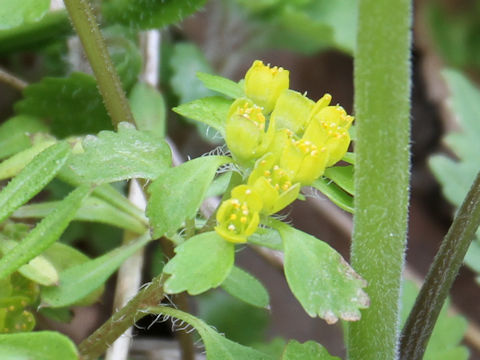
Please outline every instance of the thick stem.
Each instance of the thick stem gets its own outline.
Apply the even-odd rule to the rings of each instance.
[[[480,224],[480,172],[479,172],[470,190],[459,209],[449,230],[445,237],[430,269],[403,330],[401,346],[401,359],[408,360],[422,359],[429,339],[439,314],[461,265],[477,229]]]
[[[90,64],[97,80],[99,90],[103,98],[107,110],[110,115],[114,128],[121,122],[129,122],[134,124],[134,120],[120,80],[110,57],[105,43],[88,0],[65,0],[64,2],[71,19],[73,26],[81,41]]]
[[[78,348],[81,360],[95,360],[105,352],[109,346],[131,326],[147,314],[142,311],[149,307],[158,305],[164,297],[163,284],[165,280],[165,276],[161,275],[152,280],[150,284],[143,289],[122,308],[110,317],[105,323],[86,339],[79,344]]]
[[[355,108],[357,139],[356,147],[354,235],[351,256],[352,266],[369,284],[366,290],[371,300],[370,308],[362,312],[362,320],[349,325],[348,342],[348,359],[390,360],[396,358],[399,332],[399,308],[400,288],[406,240],[408,201],[409,195],[409,142],[410,82],[411,4],[410,0],[379,1],[375,0],[360,0],[354,72],[355,88]]]

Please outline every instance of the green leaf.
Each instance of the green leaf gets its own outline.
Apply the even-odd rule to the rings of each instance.
[[[186,291],[191,295],[196,295],[218,286],[222,283],[229,274],[232,268],[234,260],[234,245],[226,241],[215,232],[207,232],[195,236],[175,248],[176,255],[165,265],[164,272],[171,275],[165,283],[164,287],[165,293],[174,294]]]
[[[213,95],[212,91],[206,89],[204,85],[196,75],[200,72],[212,72],[213,70],[205,58],[202,52],[198,47],[191,43],[176,43],[173,49],[170,61],[170,66],[172,70],[172,75],[170,79],[170,84],[174,93],[178,96],[180,103],[185,103],[200,98]]]
[[[102,1],[102,14],[108,21],[119,23],[130,26],[132,28],[145,30],[150,29],[155,29],[181,21],[185,17],[200,9],[204,5],[205,0],[108,0]]]
[[[200,335],[205,346],[207,355],[207,360],[218,360],[222,359],[235,360],[273,360],[271,357],[258,351],[241,345],[230,340],[219,334],[201,320],[187,313],[168,307],[159,306],[149,308],[148,311],[152,313],[170,316],[185,321],[196,329]]]
[[[40,82],[29,85],[23,92],[25,98],[15,104],[15,110],[20,114],[24,114],[49,119],[50,127],[54,135],[62,138],[72,135],[77,135],[93,133],[106,129],[112,129],[112,126],[97,88],[97,85],[94,77],[83,73],[73,73],[67,78],[59,78],[45,77]]]
[[[227,172],[217,176],[213,181],[209,187],[205,195],[205,198],[218,196],[222,196],[227,190],[231,180],[233,172]]]
[[[31,135],[38,132],[47,132],[48,130],[46,126],[40,121],[34,117],[23,115],[19,115],[9,119],[0,125],[0,159],[3,159],[15,154],[32,146],[32,142]]]
[[[468,321],[463,317],[458,315],[452,316],[448,315],[449,301],[446,301],[440,313],[429,341],[423,359],[426,360],[467,360],[469,357],[469,352],[467,347],[461,345],[462,340],[468,327]],[[411,281],[405,280],[403,284],[401,314],[401,324],[405,323],[412,308],[419,291],[417,286]]]
[[[279,234],[275,229],[269,228],[259,228],[255,233],[248,238],[248,242],[257,245],[269,248],[274,250],[283,251],[282,239]]]
[[[90,191],[90,186],[82,186],[70,193],[59,205],[53,212],[46,217],[12,250],[0,259],[0,278],[4,277],[15,271],[21,266],[40,254],[56,241],[57,241],[72,219],[83,201]]]
[[[308,341],[304,343],[300,343],[295,340],[288,341],[289,342],[284,350],[281,360],[340,360],[340,358],[336,357],[330,355],[326,349],[315,341]]]
[[[197,316],[207,323],[215,328],[217,332],[223,334],[229,339],[244,345],[257,344],[265,340],[269,326],[270,320],[270,315],[268,310],[250,305],[231,296],[222,290],[218,289],[217,290],[209,291],[199,296],[195,297],[197,308]],[[284,349],[282,345],[280,352]]]
[[[96,222],[107,224],[135,232],[142,235],[146,230],[146,226],[141,222],[135,218],[97,197],[93,196],[85,200],[77,212],[73,220],[79,221]],[[43,218],[49,214],[59,205],[60,201],[54,201],[50,202],[38,203],[23,206],[15,211],[12,215],[13,218]]]
[[[4,221],[7,217],[13,213],[17,208],[25,203],[38,193],[41,189],[47,185],[50,181],[64,165],[70,153],[70,148],[67,143],[61,142],[48,148],[37,156],[13,179],[9,183],[0,193],[0,222]]]
[[[342,209],[353,214],[354,210],[353,197],[351,196],[331,181],[325,178],[318,178],[311,186],[323,193],[326,196],[335,204]]]
[[[0,30],[10,29],[21,25],[25,23],[37,21],[43,17],[48,11],[50,4],[50,0],[22,0],[21,2],[17,2],[6,0],[0,0]]]
[[[229,100],[223,97],[214,96],[212,97],[207,97],[192,101],[178,106],[172,109],[172,110],[181,115],[208,125],[216,130],[224,137],[225,133],[224,127],[230,106],[233,100]]]
[[[62,334],[50,331],[40,331],[38,332],[22,333],[14,334],[0,335],[0,351],[3,360],[19,360],[24,359],[47,360],[78,360],[78,354],[75,346],[69,338]]]
[[[78,250],[72,247],[59,242],[56,242],[45,251],[42,255],[44,257],[55,267],[58,273],[61,273],[70,268],[90,261],[90,258]],[[104,289],[103,285],[74,303],[75,306],[87,306],[96,302],[103,293]],[[58,280],[55,285],[59,284]],[[104,236],[101,240],[105,240]],[[43,291],[46,288],[42,288]]]
[[[277,228],[284,242],[285,262],[284,269],[287,281],[292,292],[308,314],[312,317],[318,316],[326,320],[330,324],[335,323],[339,318],[348,321],[356,321],[360,319],[360,309],[367,308],[369,304],[369,299],[363,289],[367,284],[348,264],[338,253],[327,244],[314,237],[280,222],[277,222]]]
[[[19,273],[28,279],[42,285],[47,286],[55,284],[59,279],[57,271],[51,262],[43,256],[39,255],[31,260],[26,264],[20,267],[18,270]],[[3,255],[7,253],[17,246],[19,244],[13,240],[0,238],[0,252]]]
[[[234,99],[245,96],[243,88],[237,83],[229,79],[219,76],[201,72],[197,72],[197,76],[202,82],[206,88],[227,96]]]
[[[68,164],[69,168],[85,182],[89,182],[97,184],[112,182],[133,178],[155,179],[171,165],[171,154],[170,149],[166,142],[146,132],[136,130],[132,124],[122,123],[118,125],[118,132],[102,131],[96,136],[87,136],[83,141],[84,152],[72,156]]]
[[[72,32],[72,28],[66,10],[60,10],[49,12],[39,20],[31,23],[24,23],[20,26],[6,30],[0,30],[0,54],[12,53],[26,50],[31,51],[47,44],[51,41],[57,41],[64,37],[69,36]]]
[[[17,153],[9,158],[0,163],[0,180],[7,179],[17,175],[25,166],[33,160],[33,158],[47,148],[56,143],[56,141],[52,139],[46,139],[39,142],[33,146],[26,149]]]
[[[324,175],[330,179],[334,182],[341,188],[350,194],[354,196],[354,166],[348,165],[350,166],[339,166],[331,167],[326,169]]]
[[[135,119],[135,122],[139,130],[148,131],[161,138],[165,137],[166,117],[166,108],[164,99],[162,95],[158,90],[147,84],[138,82],[131,90],[129,100],[132,112]]]
[[[453,204],[458,207],[462,202],[475,178],[480,166],[480,144],[478,140],[480,136],[480,90],[464,76],[459,72],[452,70],[445,70],[443,74],[450,89],[451,96],[450,103],[452,109],[463,131],[448,134],[445,139],[448,145],[459,159],[453,160],[444,155],[435,155],[429,158],[430,168],[441,185],[444,196]],[[465,258],[465,262],[470,268],[479,273],[480,252],[477,243],[473,242]],[[480,237],[480,231],[477,231],[477,237]]]
[[[303,1],[266,1],[262,3],[257,0],[239,0],[240,3],[246,6],[256,15],[255,20],[262,23],[261,29],[256,29],[255,40],[259,37],[263,47],[267,44],[271,47],[282,47],[309,54],[325,48],[332,47],[350,54],[354,53],[357,16],[357,0],[339,0],[332,2],[327,0]]]
[[[131,87],[137,82],[137,79],[142,69],[143,61],[141,52],[137,44],[137,40],[135,36],[131,36],[130,29],[118,25],[114,25],[102,30],[107,47],[113,63],[122,83],[124,90],[128,92]]]
[[[451,93],[451,107],[453,112],[459,121],[462,131],[461,133],[455,133],[447,135],[446,139],[448,144],[463,161],[471,163],[471,165],[476,164],[478,170],[480,163],[480,158],[477,156],[480,151],[480,143],[477,141],[480,133],[480,90],[462,74],[454,70],[444,70],[443,74],[446,80]]]
[[[42,306],[51,307],[63,307],[71,305],[77,302],[101,286],[121,265],[125,260],[151,240],[150,234],[145,234],[134,241],[128,244],[115,249],[104,255],[92,260],[71,267],[60,273],[60,279],[59,286],[53,287],[43,288],[41,294]]]
[[[221,286],[226,292],[240,300],[257,307],[264,308],[268,308],[270,300],[268,292],[260,281],[245,271],[235,266],[234,266],[227,277],[224,281]]]
[[[148,190],[150,197],[147,207],[147,214],[153,228],[153,236],[158,237],[176,231],[186,219],[193,218],[196,214],[214,177],[218,167],[232,160],[228,157],[216,156],[206,156],[191,160],[176,167],[171,168],[164,172],[149,186]]]

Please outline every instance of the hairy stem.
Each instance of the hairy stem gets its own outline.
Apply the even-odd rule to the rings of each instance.
[[[164,297],[163,284],[165,280],[165,276],[161,275],[152,280],[150,284],[143,289],[122,308],[111,316],[105,323],[86,339],[80,343],[79,347],[80,359],[85,360],[95,360],[105,352],[111,343],[124,333],[129,327],[146,315],[144,310],[149,307],[158,305]]]
[[[410,360],[422,359],[429,339],[439,314],[461,265],[477,229],[480,224],[480,172],[479,172],[470,190],[458,211],[450,228],[441,245],[406,323],[403,330],[401,346],[401,359]]]
[[[348,359],[390,360],[396,358],[399,333],[399,308],[400,288],[406,241],[407,219],[409,192],[409,142],[410,84],[411,4],[410,0],[379,1],[375,0],[359,0],[357,39],[354,69],[355,91],[355,108],[357,139],[356,146],[354,234],[351,255],[352,266],[369,284],[366,290],[371,300],[370,308],[362,312],[362,318],[359,322],[350,324],[348,334]]]
[[[99,90],[103,98],[107,110],[111,118],[114,128],[121,122],[129,122],[134,124],[134,120],[127,100],[120,81],[93,13],[88,0],[65,0],[64,2],[71,19],[73,26],[81,41],[90,64],[97,80]]]

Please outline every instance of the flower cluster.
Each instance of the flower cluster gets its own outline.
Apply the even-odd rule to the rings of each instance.
[[[245,168],[248,175],[246,183],[238,186],[232,190],[230,199],[223,202],[218,210],[216,231],[228,241],[236,243],[246,242],[248,237],[254,233],[258,226],[261,215],[271,215],[283,209],[297,198],[301,187],[310,185],[324,173],[326,167],[332,166],[344,156],[350,143],[349,129],[353,120],[340,105],[330,106],[331,96],[326,94],[316,102],[297,92],[289,89],[289,71],[279,67],[270,67],[257,59],[245,75],[245,98],[240,98],[232,103],[226,122],[226,142],[236,162]]]

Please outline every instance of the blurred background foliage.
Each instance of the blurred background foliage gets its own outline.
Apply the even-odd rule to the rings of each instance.
[[[134,109],[145,109],[143,91],[135,86],[144,62],[136,31],[149,28],[161,28],[160,81],[158,97],[160,122],[183,156],[197,157],[223,142],[205,126],[175,114],[167,109],[197,98],[212,95],[196,76],[197,72],[215,73],[238,80],[255,58],[291,69],[293,88],[304,89],[317,98],[327,91],[351,113],[353,104],[352,79],[356,21],[356,0],[227,0],[193,1],[164,2],[139,0],[137,6],[126,0],[95,0],[94,5],[113,61]],[[459,205],[480,166],[480,0],[442,1],[415,1],[413,65],[413,173],[408,260],[410,272],[419,279],[425,273],[448,226],[455,207]],[[38,8],[24,20],[12,19],[10,28],[0,28],[0,66],[32,83],[22,95],[1,83],[0,111],[3,123],[0,127],[0,155],[3,160],[22,149],[22,138],[13,143],[9,135],[12,122],[21,123],[27,131],[50,130],[60,138],[111,129],[110,123],[96,88],[96,82],[72,32],[66,12],[61,9],[53,12]],[[233,340],[278,354],[287,338],[320,340],[335,356],[344,354],[340,328],[329,326],[307,317],[287,290],[285,280],[277,270],[268,266],[253,252],[244,250],[237,261],[265,283],[272,297],[271,310],[259,309],[240,302],[221,290],[212,291],[202,296],[192,305],[198,315]],[[445,309],[426,357],[433,359],[467,359],[467,348],[458,345],[465,333],[471,359],[480,359],[480,309],[478,280],[480,271],[480,235],[465,258],[469,269],[463,269],[452,292],[453,302],[465,317],[448,317]],[[294,224],[330,243],[344,255],[348,256],[348,225],[333,222],[311,201],[296,205],[288,216]],[[76,221],[62,237],[63,243],[73,245],[91,256],[99,256],[118,246],[121,238],[121,230],[105,224],[80,224]],[[78,320],[68,327],[54,323],[76,339],[82,338],[109,313],[112,300],[107,291],[102,304],[75,310],[76,318],[89,314],[90,320],[78,326]],[[62,199],[72,187],[56,179],[38,198],[53,200]],[[147,274],[157,273],[163,255],[157,246],[152,248]],[[48,319],[69,319],[71,314],[64,310],[40,315],[39,326],[50,324]],[[407,284],[404,296],[405,309],[411,304],[416,292],[414,285]],[[150,332],[139,332],[144,336],[155,334],[171,335],[167,327],[156,324]],[[30,315],[23,318],[12,317],[10,321],[31,326]],[[0,301],[15,301],[13,292],[1,292]],[[30,304],[38,300],[33,290],[27,297]],[[125,193],[125,183],[117,183],[116,187]],[[0,234],[11,231],[11,227],[3,226]],[[146,318],[141,324],[150,325],[152,319]],[[112,289],[114,282],[108,282],[107,289]]]

